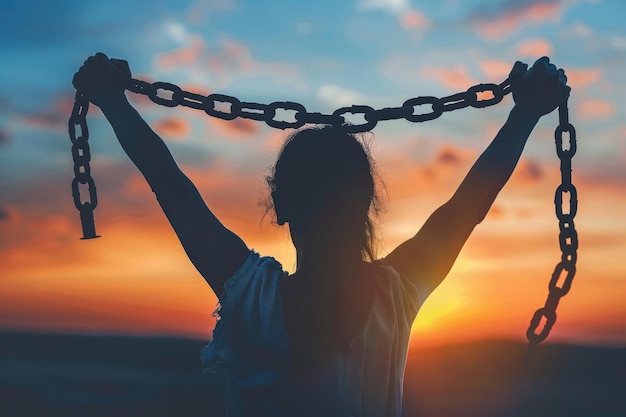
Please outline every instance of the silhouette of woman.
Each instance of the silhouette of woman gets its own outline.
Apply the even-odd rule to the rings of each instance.
[[[532,68],[515,64],[524,74],[514,96],[515,104],[503,128],[475,163],[451,199],[433,213],[416,235],[379,260],[373,252],[374,235],[371,216],[378,204],[371,159],[364,146],[352,135],[333,127],[306,129],[294,133],[282,149],[269,182],[278,225],[287,223],[297,254],[297,271],[289,276],[273,258],[259,256],[213,215],[190,180],[179,169],[162,140],[150,128],[125,98],[121,72],[102,52],[88,58],[73,78],[74,86],[103,111],[127,154],[144,176],[192,262],[220,299],[220,315],[210,344],[201,352],[205,370],[224,372],[228,378],[228,416],[399,416],[401,412],[403,377],[411,326],[421,304],[446,276],[470,233],[481,222],[515,167],[529,135],[541,116],[551,112],[568,97],[570,91],[564,71],[555,67],[546,56],[536,61]]]

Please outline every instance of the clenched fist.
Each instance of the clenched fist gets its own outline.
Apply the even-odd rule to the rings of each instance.
[[[72,82],[74,87],[82,93],[91,102],[100,107],[103,100],[109,97],[124,94],[125,87],[130,77],[130,71],[126,61],[110,59],[104,54],[100,52],[95,55],[88,58],[75,74]]]
[[[549,57],[542,57],[536,61],[532,67],[524,73],[517,87],[513,93],[513,97],[516,105],[528,111],[535,112],[538,116],[542,116],[551,112],[568,99],[571,89],[567,84],[567,78],[563,69],[558,68],[550,62]],[[516,63],[517,70],[526,69],[527,64]]]

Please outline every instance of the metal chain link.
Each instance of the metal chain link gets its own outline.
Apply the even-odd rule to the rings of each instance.
[[[526,333],[529,344],[526,356],[528,362],[534,355],[537,345],[547,338],[557,318],[556,310],[561,298],[569,293],[576,271],[576,267],[578,243],[578,235],[575,229],[574,220],[578,206],[577,191],[572,182],[572,159],[577,150],[576,133],[574,126],[569,122],[567,101],[559,107],[559,124],[555,131],[556,152],[560,160],[561,184],[556,188],[554,203],[560,231],[558,239],[561,252],[561,259],[554,269],[548,286],[549,292],[545,304],[534,313]],[[565,195],[570,195],[566,210],[565,206]],[[569,138],[567,147],[564,136],[566,132]],[[544,326],[539,330],[542,321]]]
[[[377,110],[369,106],[357,105],[337,109],[331,114],[308,112],[302,104],[286,101],[277,101],[267,104],[240,101],[235,97],[223,94],[210,94],[206,96],[184,90],[174,84],[159,81],[152,83],[132,78],[126,61],[112,59],[113,63],[121,69],[127,76],[125,88],[132,92],[148,96],[154,103],[168,107],[182,106],[204,111],[207,115],[226,120],[240,118],[265,122],[268,126],[280,129],[297,129],[307,124],[330,125],[342,128],[351,133],[371,131],[381,121],[403,119],[413,122],[423,122],[437,118],[446,112],[469,107],[481,108],[497,104],[510,92],[523,73],[514,69],[506,80],[500,84],[477,84],[463,92],[440,98],[429,96],[417,97],[406,100],[401,107],[390,107]],[[93,212],[97,204],[96,188],[89,165],[91,158],[87,141],[89,137],[86,117],[90,102],[77,90],[73,109],[69,122],[69,132],[72,143],[72,156],[74,160],[74,180],[72,184],[72,194],[74,198],[74,204],[79,211],[83,230],[83,239],[91,239],[96,237]],[[347,123],[344,114],[363,115],[366,123],[356,124]],[[81,202],[79,184],[86,184],[89,192],[89,201]],[[277,119],[279,111],[286,112],[293,112],[293,120]],[[491,92],[492,98],[479,99],[477,94]],[[416,108],[430,105],[430,111],[416,112]],[[77,136],[76,127],[80,127],[80,135]]]
[[[73,168],[75,176],[71,184],[73,198],[75,207],[79,210],[83,234],[83,239],[90,239],[100,237],[96,235],[93,212],[97,205],[97,198],[95,182],[91,176],[91,172],[89,163],[91,159],[91,154],[88,142],[89,136],[86,117],[89,106],[89,102],[81,93],[77,91],[75,97],[75,102],[68,122],[69,126],[69,136],[72,143],[71,151],[74,164]],[[89,196],[89,200],[82,202],[79,189],[80,184],[87,185]]]
[[[422,122],[439,118],[443,113],[468,107],[482,108],[497,104],[513,89],[514,85],[523,74],[516,71],[500,84],[489,83],[476,85],[463,92],[440,98],[429,96],[416,97],[405,101],[401,107],[375,109],[369,106],[359,105],[339,108],[331,114],[308,112],[302,104],[289,101],[282,101],[265,104],[250,102],[242,102],[235,97],[223,94],[210,94],[206,96],[186,91],[171,83],[161,82],[150,83],[128,77],[127,89],[132,92],[148,96],[154,103],[169,107],[182,106],[204,111],[210,116],[226,120],[241,118],[265,122],[270,127],[281,129],[298,129],[306,124],[329,125],[342,128],[351,133],[370,131],[381,121],[403,119],[413,122]],[[361,115],[366,123],[354,124],[347,122],[346,114]],[[479,93],[489,93],[492,97],[479,99]],[[422,106],[430,106],[430,110],[426,109],[415,111]],[[293,113],[288,121],[283,113]]]
[[[351,133],[370,131],[381,121],[405,119],[411,122],[422,122],[438,118],[445,112],[470,107],[481,108],[497,104],[511,91],[514,85],[523,74],[515,70],[502,84],[480,84],[470,87],[467,91],[441,98],[429,96],[416,97],[405,101],[401,107],[374,109],[370,106],[360,105],[339,108],[331,114],[308,112],[304,106],[298,103],[287,101],[281,101],[265,104],[250,102],[242,102],[235,97],[222,94],[211,94],[207,96],[183,90],[175,84],[164,82],[151,83],[131,78],[126,61],[112,59],[113,63],[128,75],[126,89],[132,92],[148,96],[154,103],[168,107],[182,106],[204,111],[208,115],[225,120],[240,118],[265,122],[270,127],[281,129],[291,128],[296,129],[308,124],[330,125],[342,128]],[[72,153],[75,177],[71,184],[75,207],[79,210],[83,232],[83,239],[96,238],[95,226],[93,212],[97,204],[96,186],[91,174],[89,163],[91,157],[88,141],[89,136],[86,119],[89,103],[82,93],[77,90],[74,105],[69,121],[69,135],[72,142]],[[349,113],[354,115],[361,114],[366,121],[361,124],[349,124],[344,116]],[[89,200],[82,203],[78,184],[88,185]],[[279,112],[293,112],[293,120],[276,119]],[[478,99],[478,93],[491,92],[492,98]],[[430,111],[416,113],[416,107],[431,106]],[[168,97],[162,93],[170,93]]]

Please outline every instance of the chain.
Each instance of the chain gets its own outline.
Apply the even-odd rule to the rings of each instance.
[[[545,305],[535,312],[526,333],[529,344],[526,356],[527,362],[533,356],[537,345],[546,339],[557,319],[556,310],[561,298],[569,292],[576,272],[576,267],[578,243],[578,235],[575,229],[574,218],[577,212],[577,191],[572,182],[572,159],[577,150],[576,137],[576,132],[573,125],[569,123],[567,101],[559,107],[559,124],[555,131],[556,153],[560,160],[561,184],[556,188],[554,203],[560,231],[558,239],[561,252],[561,259],[555,268],[548,285],[549,292]],[[565,146],[564,133],[569,135],[569,146]],[[564,207],[565,195],[569,195],[568,209]],[[542,328],[538,330],[543,318],[545,321]],[[563,275],[562,284],[559,284]]]
[[[225,120],[240,118],[265,122],[270,127],[281,129],[291,128],[297,129],[307,124],[330,125],[342,128],[351,133],[370,131],[381,121],[405,119],[411,122],[423,122],[439,118],[443,113],[468,107],[481,108],[498,104],[523,74],[519,72],[515,72],[500,84],[485,83],[476,85],[463,92],[440,98],[429,96],[412,98],[404,102],[402,106],[378,109],[363,105],[357,105],[339,108],[331,114],[308,112],[302,104],[289,101],[274,102],[267,104],[241,101],[235,97],[222,94],[211,94],[207,96],[185,91],[174,84],[163,82],[150,83],[129,77],[127,89],[132,92],[148,96],[154,103],[169,107],[183,106],[203,111],[211,116]],[[366,122],[358,124],[347,123],[345,114],[361,115]],[[288,121],[278,111],[293,113]],[[479,93],[485,93],[489,98],[479,98]],[[431,106],[429,109],[418,108]]]
[[[74,178],[71,184],[73,198],[75,207],[79,210],[83,234],[83,239],[90,239],[100,237],[96,235],[93,212],[97,205],[97,198],[95,182],[91,176],[90,165],[91,155],[88,142],[89,136],[86,117],[89,106],[89,102],[81,93],[77,91],[75,97],[75,101],[69,121],[69,136],[72,143],[71,151],[74,164]],[[83,202],[81,200],[79,184],[87,185],[90,200]]]

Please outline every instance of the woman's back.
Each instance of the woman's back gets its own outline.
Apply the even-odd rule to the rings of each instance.
[[[366,264],[371,274],[370,301],[362,300],[363,309],[352,317],[342,316],[340,307],[334,310],[339,325],[331,326],[333,330],[325,330],[320,327],[332,321],[334,308],[322,305],[303,313],[313,303],[307,302],[298,313],[297,296],[283,303],[282,294],[295,295],[284,288],[303,288],[281,284],[299,276],[289,277],[275,260],[252,253],[241,268],[227,281],[221,303],[220,317],[211,342],[203,352],[204,369],[225,372],[231,379],[229,409],[229,416],[326,415],[387,416],[399,415],[402,393],[402,382],[411,325],[418,309],[418,297],[416,289],[383,260]],[[303,337],[301,330],[310,328],[308,324],[298,321],[310,319],[325,306],[328,313]],[[351,337],[335,334],[340,330],[356,330]],[[326,350],[322,356],[315,351],[318,345]],[[289,334],[290,325],[295,327],[297,334]],[[310,362],[305,354],[311,354],[316,357]],[[327,334],[335,338],[329,342],[324,339]],[[294,371],[294,360],[301,368]],[[296,317],[286,317],[292,311]],[[358,319],[362,319],[358,330]]]
[[[363,261],[352,268],[326,272],[322,271],[297,272],[281,281],[280,295],[283,307],[285,327],[292,349],[293,374],[305,377],[313,370],[319,368],[361,331],[371,310],[374,295],[375,271],[372,264]]]

